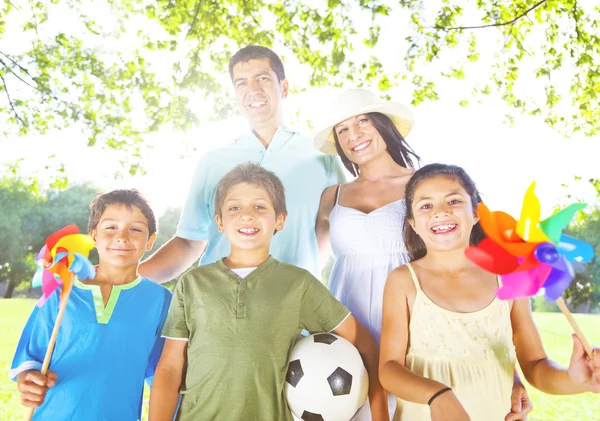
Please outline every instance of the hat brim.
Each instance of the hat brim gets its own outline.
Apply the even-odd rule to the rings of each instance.
[[[345,116],[339,116],[336,121],[326,127],[321,127],[314,131],[313,138],[313,144],[319,150],[330,155],[337,155],[337,151],[335,147],[335,140],[333,134],[333,130],[336,125],[345,120],[354,116],[373,112],[377,112],[386,115],[393,123],[403,137],[406,137],[414,125],[414,119],[410,110],[402,104],[393,102],[385,102],[387,103],[372,104],[352,112]]]

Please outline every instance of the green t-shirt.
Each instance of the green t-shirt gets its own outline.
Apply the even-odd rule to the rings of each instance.
[[[188,360],[178,421],[239,420],[284,421],[293,420],[283,394],[288,356],[300,332],[305,329],[312,333],[333,331],[347,316],[350,311],[332,296],[326,288],[306,270],[269,258],[243,279],[226,267],[222,261],[195,268],[182,275],[176,287],[163,332],[164,337],[188,339],[187,356]]]

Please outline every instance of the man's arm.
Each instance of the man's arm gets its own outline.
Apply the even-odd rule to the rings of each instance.
[[[206,240],[190,240],[175,236],[167,242],[155,253],[149,258],[140,264],[138,270],[140,275],[157,283],[163,283],[175,278],[181,274],[196,262],[204,252],[208,243]]]
[[[150,421],[172,421],[176,412],[186,363],[187,340],[166,339],[165,345],[155,373],[150,397],[149,418]]]

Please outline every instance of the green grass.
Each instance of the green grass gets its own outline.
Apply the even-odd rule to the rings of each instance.
[[[0,412],[2,421],[22,421],[24,411],[20,405],[15,384],[8,379],[8,374],[14,350],[22,328],[36,300],[26,299],[12,299],[8,300],[0,299],[0,367]],[[528,391],[535,408],[528,420],[533,421],[550,421],[569,420],[600,421],[600,395],[587,394],[572,396],[552,396],[546,395],[528,386]],[[562,314],[558,313],[534,313],[546,350],[550,357],[560,364],[567,365],[572,351],[571,328]],[[600,316],[584,315],[576,315],[577,320],[589,341],[594,344],[600,344]],[[143,413],[148,413],[146,408]],[[148,395],[146,390],[146,400]]]

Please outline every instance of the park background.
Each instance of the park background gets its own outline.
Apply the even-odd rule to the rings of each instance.
[[[387,99],[409,104],[415,116],[415,127],[407,139],[425,163],[442,162],[461,165],[473,176],[490,208],[518,215],[525,190],[535,180],[544,217],[578,199],[590,203],[569,228],[573,236],[592,243],[600,256],[600,105],[600,9],[596,1],[460,0],[314,0],[310,1],[198,0],[0,0],[0,298],[0,373],[0,421],[21,420],[22,413],[14,384],[8,380],[8,370],[21,329],[40,292],[30,287],[35,255],[48,234],[70,222],[86,229],[89,204],[97,192],[118,187],[137,187],[149,197],[160,219],[157,247],[173,236],[196,162],[205,152],[225,145],[248,128],[236,113],[226,63],[238,47],[254,43],[269,46],[282,56],[292,91],[286,102],[286,122],[308,134],[342,87],[368,87]],[[577,267],[576,279],[564,296],[591,343],[600,344],[600,263],[599,259]],[[529,420],[600,420],[600,397],[591,395],[552,397],[527,387],[536,408]],[[532,300],[538,326],[549,356],[567,365],[571,350],[570,327],[553,305],[538,297]],[[331,259],[322,277],[327,283]]]

